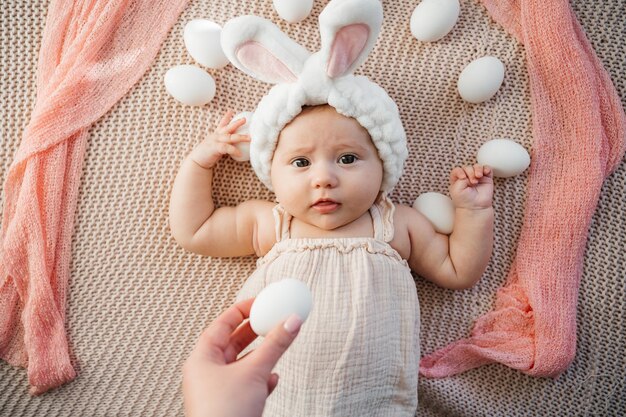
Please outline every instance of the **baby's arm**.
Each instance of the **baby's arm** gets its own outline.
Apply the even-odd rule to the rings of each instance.
[[[268,202],[248,201],[236,207],[222,207],[216,210],[213,202],[212,193],[213,168],[224,154],[241,156],[240,152],[233,144],[250,140],[248,136],[235,134],[236,129],[245,123],[245,118],[231,123],[233,112],[229,110],[222,119],[215,132],[211,134],[198,145],[194,149],[183,162],[175,180],[171,194],[169,215],[171,232],[176,241],[185,249],[200,254],[219,257],[251,255],[255,253],[254,232],[256,228],[257,214],[261,212],[257,206],[265,206]]]
[[[460,168],[456,167],[450,174],[450,195],[456,207],[453,233],[449,236],[437,233],[427,219],[415,210],[406,210],[407,225],[411,247],[409,264],[413,270],[425,278],[443,287],[453,289],[463,289],[471,287],[479,280],[486,268],[492,254],[494,213],[492,205],[493,187],[493,174],[491,168],[477,165]]]

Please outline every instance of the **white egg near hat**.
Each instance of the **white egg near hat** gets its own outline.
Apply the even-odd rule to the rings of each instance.
[[[460,5],[459,0],[422,0],[416,7],[410,18],[410,29],[413,36],[417,39],[424,42],[433,42],[441,39],[449,33],[456,24],[460,13]]]
[[[219,69],[227,65],[228,61],[221,48],[220,40],[221,34],[221,26],[214,22],[204,19],[194,19],[186,23],[183,32],[183,38],[186,49],[195,61],[206,67]]]
[[[274,7],[281,18],[291,23],[296,23],[301,21],[308,17],[311,12],[313,4],[313,0],[273,0]]]
[[[379,0],[331,0],[319,16],[321,40],[321,51],[312,53],[291,39],[269,20],[256,16],[242,16],[229,20],[222,29],[221,43],[225,54],[233,65],[252,77],[274,85],[257,106],[250,127],[250,157],[252,168],[263,183],[271,190],[270,170],[272,157],[277,144],[280,131],[302,111],[302,106],[327,104],[333,107],[338,113],[355,119],[368,131],[382,161],[384,173],[381,191],[388,192],[395,186],[401,174],[408,153],[405,134],[396,104],[381,87],[364,76],[353,75],[353,71],[364,62],[374,45],[382,25],[382,7]]]

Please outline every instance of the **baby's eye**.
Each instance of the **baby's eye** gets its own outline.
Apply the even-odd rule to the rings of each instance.
[[[341,156],[338,161],[342,164],[353,164],[358,159],[356,155],[351,154],[347,154]]]
[[[297,158],[292,161],[291,164],[292,165],[295,167],[301,168],[306,167],[310,165],[310,162],[305,158]]]

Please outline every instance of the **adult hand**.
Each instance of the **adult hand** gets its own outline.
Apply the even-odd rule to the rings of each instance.
[[[243,322],[248,318],[254,298],[235,304],[219,316],[201,335],[195,347],[183,366],[183,394],[186,417],[250,417],[261,416],[266,400],[278,383],[278,375],[271,371],[298,334],[302,321],[299,317],[293,315],[270,332],[258,348],[236,361],[238,354],[258,336],[251,329],[249,321]]]

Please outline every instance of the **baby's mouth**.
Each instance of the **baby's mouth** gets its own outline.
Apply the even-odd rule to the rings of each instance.
[[[341,204],[330,199],[319,199],[310,207],[322,214],[330,213],[335,211],[339,208]]]

